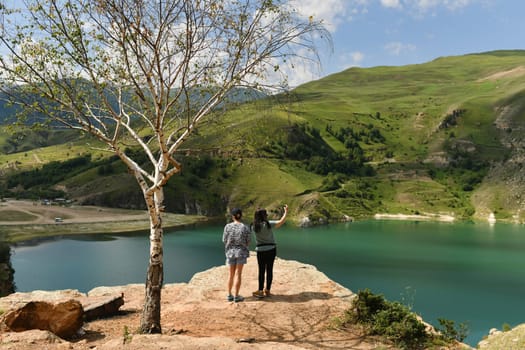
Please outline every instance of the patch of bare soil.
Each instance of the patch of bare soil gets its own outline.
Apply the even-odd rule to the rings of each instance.
[[[0,231],[5,241],[13,243],[53,236],[64,235],[110,233],[140,232],[149,230],[150,226],[149,215],[145,210],[132,210],[102,207],[73,205],[64,206],[58,205],[47,205],[36,202],[19,200],[10,200],[0,203]],[[206,221],[207,217],[196,215],[189,215],[169,213],[165,212],[163,216],[163,228],[167,229]]]
[[[510,70],[498,72],[490,75],[484,78],[478,80],[479,82],[488,81],[492,81],[504,78],[510,78],[519,77],[525,75],[525,67],[523,66],[519,66]]]
[[[135,210],[126,210],[88,206],[79,206],[73,205],[69,206],[51,205],[41,204],[40,202],[23,200],[10,200],[0,203],[0,224],[5,225],[38,224],[47,224],[54,223],[56,218],[61,218],[64,222],[73,223],[87,223],[113,221],[144,220],[148,220],[147,212]],[[28,221],[12,221],[5,217],[1,217],[3,212],[13,212],[15,211],[28,214],[32,219]]]

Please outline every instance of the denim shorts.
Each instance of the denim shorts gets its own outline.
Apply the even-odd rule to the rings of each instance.
[[[226,265],[237,265],[246,264],[247,262],[247,258],[245,257],[239,257],[235,258],[226,258]]]

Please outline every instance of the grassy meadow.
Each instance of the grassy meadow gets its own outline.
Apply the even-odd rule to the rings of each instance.
[[[525,186],[518,181],[505,181],[498,169],[509,169],[506,176],[519,173],[508,165],[519,156],[519,150],[524,146],[522,121],[525,117],[525,51],[497,51],[478,54],[438,58],[428,63],[396,67],[352,68],[300,86],[287,93],[225,108],[198,128],[197,134],[184,144],[179,156],[190,163],[168,183],[169,207],[181,209],[175,202],[189,200],[203,204],[210,213],[224,213],[227,206],[241,206],[248,211],[260,205],[276,210],[285,203],[289,204],[294,221],[303,218],[336,220],[342,217],[367,218],[377,213],[410,214],[437,213],[452,215],[459,219],[483,219],[492,211],[499,219],[521,221],[521,206],[510,200],[503,202],[501,193],[525,194]],[[109,157],[84,138],[46,147],[29,147],[24,151],[0,155],[1,168],[13,172],[75,157],[90,152],[92,161]],[[96,189],[98,198],[118,198],[120,193],[136,193],[139,189],[123,167],[114,161],[111,174],[102,175],[95,167],[58,183],[77,196],[84,197]],[[344,159],[357,151],[358,147],[371,171],[356,170],[350,173],[314,169],[312,165],[338,155]],[[1,134],[0,143],[7,143],[8,136]],[[191,157],[184,156],[190,150]]]

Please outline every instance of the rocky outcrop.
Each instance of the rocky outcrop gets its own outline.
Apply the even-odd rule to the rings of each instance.
[[[367,336],[359,325],[346,325],[344,329],[335,327],[339,318],[343,317],[350,307],[355,294],[332,280],[312,266],[293,261],[276,259],[272,295],[262,299],[254,298],[251,293],[257,289],[257,261],[253,252],[244,268],[241,293],[246,299],[238,303],[227,301],[226,285],[228,270],[226,266],[218,266],[194,275],[189,283],[166,284],[162,289],[161,314],[162,334],[150,335],[137,334],[144,300],[144,284],[136,284],[123,286],[95,288],[85,296],[75,291],[67,291],[66,295],[79,294],[79,298],[101,298],[113,295],[123,295],[125,301],[116,317],[97,319],[84,323],[82,336],[71,343],[55,337],[48,332],[34,331],[17,333],[7,332],[0,333],[0,348],[7,350],[28,350],[45,349],[50,350],[71,349],[75,350],[102,349],[148,350],[169,349],[261,350],[266,349],[290,350],[307,349],[354,349],[366,350],[382,348],[395,349],[391,344],[379,338]],[[9,304],[1,297],[0,306]],[[468,349],[462,346],[454,349]]]
[[[525,324],[521,324],[508,331],[500,331],[495,329],[491,329],[489,333],[488,337],[479,342],[477,348],[481,350],[521,350],[525,349]]]
[[[100,294],[92,297],[73,290],[64,290],[62,291],[37,291],[29,293],[15,293],[0,299],[0,308],[6,311],[0,319],[2,327],[5,331],[20,332],[35,330],[48,331],[57,337],[44,336],[56,343],[56,337],[67,339],[75,338],[81,335],[84,322],[111,316],[118,314],[120,307],[124,304],[123,295],[107,294]],[[41,333],[30,333],[37,334],[40,339]]]
[[[123,294],[119,295],[110,295],[106,297],[96,298],[85,298],[83,306],[84,312],[84,320],[89,321],[110,316],[117,315],[121,306],[124,305],[124,295]]]
[[[74,300],[70,300],[54,304],[42,301],[30,301],[22,307],[7,313],[3,318],[3,322],[7,327],[11,331],[19,332],[36,329],[49,331],[57,336],[65,339],[69,339],[77,335],[83,324],[83,318],[84,312],[81,302]]]

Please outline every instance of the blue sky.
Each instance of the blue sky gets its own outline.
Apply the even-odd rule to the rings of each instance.
[[[285,70],[290,88],[352,67],[395,66],[424,63],[443,56],[450,56],[504,49],[525,49],[525,0],[286,0],[304,16],[322,20],[332,36],[334,45],[333,53],[325,45],[321,45],[321,66],[304,65],[296,64],[293,71]],[[18,3],[14,0],[8,0],[7,3]]]
[[[428,62],[438,57],[459,55],[503,49],[525,49],[525,0],[290,0],[302,14],[322,20],[333,36],[334,53],[322,55],[322,66],[320,70],[308,68],[296,70],[290,81],[291,86],[352,67],[395,66]]]

